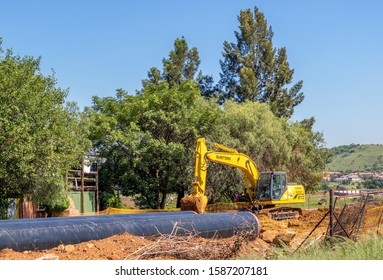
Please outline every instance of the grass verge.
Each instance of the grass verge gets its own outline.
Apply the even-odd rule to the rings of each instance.
[[[293,253],[288,252],[287,248],[276,248],[274,254],[272,254],[272,259],[279,260],[383,260],[383,237],[375,234],[363,236],[363,240],[358,242],[354,242],[348,239],[342,238],[338,238],[318,244],[304,250]]]

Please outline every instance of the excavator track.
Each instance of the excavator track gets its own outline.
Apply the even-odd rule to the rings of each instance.
[[[269,217],[270,219],[279,220],[292,219],[300,217],[302,214],[302,209],[297,207],[276,207],[272,208],[268,208],[260,210],[259,213],[261,215],[265,215]]]
[[[300,217],[302,214],[302,209],[297,207],[279,207],[267,208],[259,209],[254,207],[250,208],[248,203],[243,203],[225,203],[209,204],[206,208],[206,212],[210,213],[239,211],[238,212],[248,211],[252,212],[257,215],[265,215],[272,219],[277,220],[294,219]]]

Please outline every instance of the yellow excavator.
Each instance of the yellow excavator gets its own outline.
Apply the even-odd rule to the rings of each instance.
[[[238,197],[235,204],[237,210],[239,205],[244,209],[250,210],[259,213],[265,213],[271,218],[279,220],[298,216],[303,213],[299,207],[285,206],[291,204],[300,204],[305,202],[305,191],[303,186],[295,183],[288,183],[286,173],[281,171],[259,172],[256,163],[246,154],[240,153],[236,150],[216,143],[211,144],[220,151],[208,150],[205,138],[199,138],[196,143],[195,158],[195,168],[194,175],[196,180],[192,182],[193,192],[188,196],[184,197],[181,201],[181,210],[192,210],[198,213],[204,213],[207,205],[208,199],[205,194],[208,163],[211,162],[227,165],[240,169],[243,174],[245,186],[245,191],[244,195]]]

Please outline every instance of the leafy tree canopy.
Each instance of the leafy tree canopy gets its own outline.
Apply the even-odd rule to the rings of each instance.
[[[321,172],[323,171],[328,150],[323,148],[323,134],[311,131],[315,120],[313,119],[292,123],[284,118],[279,118],[275,116],[267,105],[263,103],[247,101],[239,104],[232,101],[227,101],[222,105],[223,113],[219,126],[210,136],[212,141],[226,145],[250,156],[256,163],[260,172],[273,170],[286,171],[290,182],[298,182],[306,187],[306,191],[312,191],[318,188],[322,177]],[[235,192],[242,192],[244,188],[242,173],[232,168],[212,163],[209,167],[208,186],[214,187],[209,192],[211,200],[222,200],[222,196],[229,200],[233,199]]]
[[[324,139],[322,133],[313,131],[313,126],[315,123],[314,117],[309,119],[306,119],[300,122],[295,122],[288,126],[286,132],[291,150],[291,156],[287,168],[289,172],[290,179],[302,183],[305,187],[306,191],[311,192],[316,190],[322,178],[322,172],[324,171],[327,158],[332,154],[324,146]]]
[[[105,190],[117,189],[128,195],[136,195],[137,201],[142,207],[163,208],[167,194],[176,191],[181,199],[191,183],[195,140],[201,135],[207,134],[213,129],[220,112],[216,105],[212,108],[209,102],[201,97],[197,85],[192,82],[185,81],[178,86],[171,87],[165,82],[158,85],[148,85],[138,96],[130,96],[120,89],[116,98],[95,98],[93,108],[87,110],[94,120],[93,129],[93,142],[99,146],[101,153],[107,160],[100,170]]]
[[[383,179],[379,178],[369,178],[365,180],[364,181],[362,184],[364,188],[371,189],[383,189]]]
[[[22,57],[13,54],[11,50],[2,50],[0,41],[0,183],[1,191],[0,196],[4,199],[14,197],[19,197],[25,194],[31,194],[37,202],[48,204],[52,207],[60,203],[66,195],[64,177],[65,171],[80,162],[90,144],[87,138],[86,125],[74,103],[65,106],[65,99],[68,92],[56,86],[56,81],[53,75],[45,77],[40,71],[40,58],[36,59],[32,57]],[[80,129],[85,133],[79,133]]]

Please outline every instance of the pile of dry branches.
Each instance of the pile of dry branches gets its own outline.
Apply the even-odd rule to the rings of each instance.
[[[229,238],[221,238],[217,235],[208,239],[200,237],[200,235],[196,230],[188,231],[179,224],[176,224],[171,234],[159,234],[159,236],[153,240],[153,242],[137,250],[125,258],[128,259],[166,259],[189,260],[217,260],[230,259],[236,256],[242,246],[248,242],[248,240],[254,238],[254,230],[250,230],[246,225],[242,228],[246,230],[238,230],[235,235]],[[176,234],[182,231],[182,235]]]

